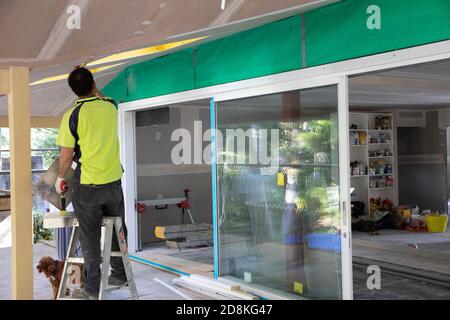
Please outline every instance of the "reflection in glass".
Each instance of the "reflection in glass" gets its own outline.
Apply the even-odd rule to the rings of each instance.
[[[229,276],[291,296],[312,299],[341,299],[339,186],[337,104],[337,88],[333,86],[218,103],[217,108],[217,126],[225,142],[223,146],[218,146],[218,174],[219,272],[221,276]],[[245,134],[245,149],[239,148],[239,142],[231,143],[230,132],[236,133],[240,128]],[[259,161],[264,152],[269,153],[270,163]],[[275,170],[267,170],[271,166],[276,165]]]

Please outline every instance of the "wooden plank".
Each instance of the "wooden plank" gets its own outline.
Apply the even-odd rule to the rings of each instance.
[[[16,67],[11,67],[9,72],[10,84],[9,102],[8,107],[9,123],[11,170],[10,174],[11,188],[12,254],[12,283],[13,299],[20,300],[33,300],[33,254],[32,199],[31,157],[30,136],[30,118],[29,95],[29,72],[28,68]]]
[[[180,278],[189,283],[191,283],[207,289],[215,291],[221,294],[234,296],[243,300],[258,300],[258,297],[257,297],[253,295],[238,291],[232,290],[223,289],[222,287],[200,281],[196,279],[190,277],[180,276],[182,277]]]
[[[151,251],[136,253],[137,256],[142,258],[148,260],[185,272],[189,274],[201,274],[207,276],[212,276],[212,272],[215,270],[212,264],[207,264],[199,262],[173,257],[165,254],[161,254],[151,253]]]
[[[206,290],[203,288],[198,287],[185,281],[178,278],[172,280],[172,283],[189,291],[191,291],[207,297],[210,299],[217,300],[222,300],[227,297],[211,291],[210,290]]]
[[[193,248],[203,246],[212,246],[214,241],[210,238],[207,239],[201,239],[191,240],[187,239],[186,241],[178,241],[166,240],[166,244],[168,248],[174,249],[187,248]]]
[[[171,239],[184,238],[195,236],[210,236],[212,240],[212,225],[208,224],[189,224],[187,225],[159,226],[155,227],[155,234],[157,238],[167,240]]]
[[[220,282],[211,278],[202,275],[196,274],[191,274],[191,278],[208,283],[214,283],[214,285],[221,287],[228,290],[240,290],[240,285],[233,283],[235,284]]]

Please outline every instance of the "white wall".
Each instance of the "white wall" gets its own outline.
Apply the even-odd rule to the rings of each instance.
[[[186,105],[170,107],[170,122],[166,124],[136,128],[137,195],[139,200],[155,199],[160,193],[166,198],[175,198],[184,196],[183,190],[187,188],[192,190],[191,195],[191,212],[196,223],[201,222],[212,223],[211,192],[211,169],[209,165],[197,165],[191,164],[175,166],[171,159],[172,148],[179,142],[171,142],[171,133],[178,128],[186,128],[193,135],[194,121],[202,120],[204,131],[210,128],[209,107],[206,103],[203,107]],[[142,217],[141,230],[141,239],[144,244],[159,241],[154,235],[154,228],[158,226],[182,224],[183,220],[180,208],[172,205],[166,209],[158,210],[153,207],[147,209]],[[189,223],[189,218],[186,214],[185,223]],[[209,143],[205,142],[204,147]]]

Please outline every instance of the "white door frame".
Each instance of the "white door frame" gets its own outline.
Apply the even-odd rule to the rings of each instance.
[[[137,234],[132,235],[132,231],[137,233],[137,218],[135,210],[136,189],[135,144],[135,111],[148,109],[173,104],[198,100],[214,98],[216,102],[229,100],[233,97],[240,98],[307,88],[334,84],[338,83],[339,99],[339,127],[341,131],[348,122],[348,77],[378,71],[430,62],[450,59],[450,40],[440,42],[340,62],[262,77],[219,85],[119,104],[119,128],[120,132],[122,161],[125,170],[124,181],[126,219],[131,235],[129,242],[130,253],[136,251],[137,245]],[[348,229],[347,240],[343,242],[343,254],[350,256],[350,259],[344,259],[342,266],[344,299],[351,299],[353,295],[352,290],[352,275],[351,254],[350,199],[348,195],[343,217],[347,217],[342,221],[343,231]],[[343,172],[350,170],[345,162],[340,171],[341,185],[349,185],[349,172],[343,176]],[[350,156],[341,148],[340,153],[340,161],[344,161],[347,155],[347,162]],[[348,143],[341,143],[347,140],[340,140],[340,148],[348,147]],[[340,138],[344,135],[348,135],[348,129],[340,133]],[[347,108],[346,112],[341,112],[342,108]]]

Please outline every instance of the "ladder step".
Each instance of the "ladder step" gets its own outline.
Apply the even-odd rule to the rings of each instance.
[[[83,264],[84,262],[84,258],[80,257],[70,257],[65,260],[69,263],[79,263]]]
[[[67,259],[68,264],[69,263],[84,263],[84,258],[80,257],[71,257]],[[120,251],[116,252],[111,252],[111,256],[117,257],[121,257],[122,255]],[[103,256],[103,253],[102,254]]]

